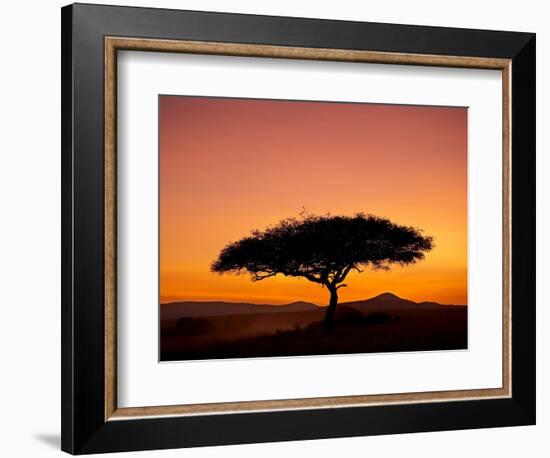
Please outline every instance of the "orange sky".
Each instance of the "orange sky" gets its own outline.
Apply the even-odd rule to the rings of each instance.
[[[287,217],[296,216],[304,209],[313,214],[352,214],[362,212],[386,217],[397,223],[419,227],[435,238],[436,247],[423,261],[413,266],[393,268],[388,272],[366,270],[361,274],[353,273],[345,280],[349,287],[339,290],[340,302],[368,298],[386,291],[414,300],[432,300],[444,303],[467,304],[467,109],[433,107],[168,96],[160,96],[160,293],[162,302],[181,300],[222,300],[280,304],[304,299],[325,306],[329,292],[306,280],[276,277],[253,283],[247,275],[220,275],[209,272],[209,266],[225,245]]]

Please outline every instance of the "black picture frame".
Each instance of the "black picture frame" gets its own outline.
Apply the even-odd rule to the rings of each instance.
[[[526,33],[278,17],[80,4],[62,7],[62,412],[62,450],[75,454],[342,437],[535,424],[535,355],[535,34]],[[508,398],[241,413],[105,420],[104,229],[104,40],[106,36],[147,38],[384,52],[511,59],[511,138],[512,170],[511,178],[512,234],[511,242],[512,282],[512,349],[511,354],[512,396]]]

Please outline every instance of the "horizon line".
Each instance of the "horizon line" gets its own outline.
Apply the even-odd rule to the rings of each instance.
[[[283,307],[298,303],[310,304],[320,308],[325,308],[329,305],[320,305],[310,301],[304,300],[297,300],[285,303],[276,304],[272,303],[260,302],[256,303],[245,300],[238,301],[226,300],[191,300],[182,299],[178,300],[172,300],[165,302],[159,299],[159,305],[164,305],[175,304],[184,302],[197,303],[213,303],[236,304],[247,304],[261,306]],[[430,303],[446,306],[468,306],[468,304],[461,304],[455,303],[451,304],[438,302],[433,300],[427,300],[417,301],[399,296],[394,293],[386,291],[371,297],[354,300],[350,300],[343,302],[339,302],[338,305],[349,303],[366,301],[378,298],[382,296],[392,296],[398,299],[412,302],[417,304]]]

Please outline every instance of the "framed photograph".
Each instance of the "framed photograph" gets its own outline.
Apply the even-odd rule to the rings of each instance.
[[[535,34],[524,33],[76,4],[62,8],[62,449],[73,454],[108,452],[535,424]]]

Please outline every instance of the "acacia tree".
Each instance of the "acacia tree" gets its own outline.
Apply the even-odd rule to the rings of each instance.
[[[334,315],[338,301],[338,289],[348,286],[343,282],[351,271],[362,273],[364,268],[381,269],[388,270],[391,264],[405,265],[412,264],[424,258],[424,253],[433,249],[433,238],[422,234],[420,229],[395,224],[387,219],[359,213],[353,216],[327,216],[304,215],[299,218],[288,218],[263,231],[253,231],[251,235],[226,245],[211,266],[211,271],[219,273],[250,273],[252,281],[259,281],[278,275],[303,278],[327,288],[330,294],[330,301],[325,313],[325,324],[328,329],[332,328]]]

